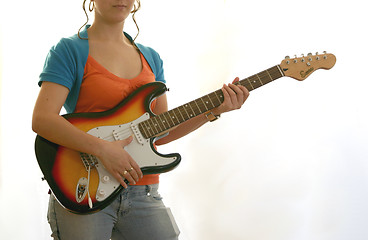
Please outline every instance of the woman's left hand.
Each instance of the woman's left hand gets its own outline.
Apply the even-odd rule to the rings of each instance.
[[[220,106],[216,108],[212,111],[214,115],[219,115],[223,113],[237,109],[240,109],[248,97],[249,95],[249,91],[243,86],[239,84],[240,85],[236,85],[234,84],[240,80],[237,76],[232,83],[228,85],[224,84],[221,90],[222,90],[224,97],[224,101]]]

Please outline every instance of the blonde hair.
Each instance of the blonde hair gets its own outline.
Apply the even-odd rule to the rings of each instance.
[[[134,7],[132,11],[131,10],[132,15],[132,19],[134,23],[136,26],[138,32],[137,33],[133,40],[134,41],[135,41],[139,34],[140,30],[136,21],[135,16],[136,12],[140,9],[141,5],[140,0],[135,0]],[[78,37],[81,39],[88,40],[88,38],[82,38],[80,35],[80,33],[83,27],[87,25],[89,21],[89,17],[87,12],[86,9],[86,1],[88,0],[84,0],[83,3],[83,9],[87,19],[85,23],[80,28],[78,31]],[[92,12],[94,8],[94,2],[92,8],[91,7],[91,3],[90,1],[89,7],[89,11]]]

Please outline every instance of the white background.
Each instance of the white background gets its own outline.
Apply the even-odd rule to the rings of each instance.
[[[337,63],[330,71],[318,70],[302,83],[285,77],[252,92],[249,99],[241,110],[223,115],[220,120],[206,125],[194,133],[159,149],[163,153],[180,152],[183,159],[178,169],[161,176],[161,192],[165,202],[172,210],[180,228],[182,240],[224,239],[241,240],[354,240],[367,239],[368,158],[367,67],[368,40],[366,7],[363,0],[338,1],[334,0],[312,0],[306,1],[284,0],[277,1],[211,0],[190,1],[142,0],[142,8],[137,17],[141,32],[137,41],[156,49],[164,61],[166,79],[169,88],[168,97],[171,109],[217,89],[237,76],[244,78],[280,63],[285,56],[325,50],[336,55]],[[34,103],[39,90],[37,80],[49,48],[62,37],[73,35],[85,21],[81,6],[83,0],[47,0],[29,1],[20,0],[1,2],[1,109],[0,208],[0,239],[51,239],[46,217],[48,199],[46,182],[41,182],[41,176],[33,150],[34,134],[31,130],[31,117]],[[135,26],[129,21],[127,31],[135,36]]]

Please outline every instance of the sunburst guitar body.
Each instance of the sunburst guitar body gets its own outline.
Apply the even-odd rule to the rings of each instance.
[[[110,203],[123,188],[116,179],[110,175],[96,157],[85,153],[81,153],[73,150],[53,143],[37,135],[35,145],[36,155],[40,167],[52,191],[56,198],[64,207],[73,212],[80,213],[92,213],[102,209]],[[76,127],[90,134],[108,141],[122,140],[132,135],[133,141],[125,149],[139,165],[144,174],[162,173],[174,169],[179,163],[181,158],[179,154],[162,155],[156,151],[153,144],[155,138],[144,138],[140,133],[137,127],[139,123],[150,118],[154,115],[150,109],[150,104],[153,99],[166,91],[165,85],[159,82],[155,82],[142,87],[135,92],[113,109],[105,112],[95,113],[76,113],[64,115],[64,117]]]

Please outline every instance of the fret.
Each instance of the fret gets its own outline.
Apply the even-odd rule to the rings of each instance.
[[[169,111],[169,115],[170,115],[173,122],[173,126],[175,126],[181,123],[177,116],[178,115],[176,115],[174,110],[170,110],[172,111]],[[174,122],[176,121],[177,123]]]
[[[194,111],[195,116],[200,114],[201,113],[201,109],[198,104],[197,101],[199,99],[195,100],[188,104],[190,104],[194,102],[196,107],[197,107],[198,111],[198,114]]]
[[[145,125],[146,125],[146,121],[144,121],[138,124],[139,129],[145,137],[149,136],[150,133],[148,132],[147,134],[148,129],[149,130]]]
[[[222,91],[220,90],[217,91],[214,92],[214,93],[216,97],[220,104],[219,105],[223,102],[223,95],[221,94],[219,98],[219,96],[218,92],[220,91],[222,94]]]
[[[247,78],[247,79],[249,83],[252,88],[253,91],[255,89],[252,84],[249,78]]]
[[[176,118],[178,118],[180,123],[181,123],[185,121],[185,119],[180,110],[178,109],[180,108],[177,108],[172,110],[177,117],[177,113],[176,115],[175,111],[178,111],[182,119],[181,121],[178,117]]]
[[[153,125],[152,127],[152,121],[145,121],[142,123],[149,126],[146,126],[146,128],[148,131],[148,133],[154,135],[155,133],[155,129]],[[157,129],[156,132],[158,132]]]
[[[211,109],[216,107],[211,98],[209,94],[205,96],[202,98],[206,98],[205,102],[208,106],[209,104],[210,102],[212,106],[211,108],[210,106]]]
[[[195,112],[194,111],[190,103],[183,105],[187,108],[185,109],[189,109],[187,107],[189,106],[192,113],[189,114],[190,119],[191,118],[194,117]]]
[[[151,136],[152,136],[159,132],[157,129],[155,131],[155,126],[153,124],[152,119],[149,119],[143,122],[146,126],[146,128]]]
[[[163,131],[160,125],[160,123],[157,119],[158,117],[157,116],[152,118],[151,117],[154,126],[157,131],[157,133],[162,132]],[[155,120],[155,124],[154,122]]]
[[[273,79],[270,74],[268,70],[266,70],[267,73],[271,80],[272,82]]]
[[[255,89],[262,86],[262,85],[258,79],[258,77],[254,75],[250,77],[249,78],[251,83],[254,89]]]
[[[209,110],[207,106],[208,102],[208,100],[206,105],[206,103],[203,99],[203,97],[199,99],[203,102],[203,104],[206,109],[207,110],[202,111],[201,113],[202,113]]]
[[[273,80],[267,72],[268,71],[264,71],[260,73],[259,73],[262,78],[263,80],[264,78],[265,83],[267,80],[267,83]]]
[[[150,131],[151,129],[152,135],[152,136],[159,132],[159,131],[156,127],[153,122],[153,119],[152,118],[145,121],[145,123],[149,126],[147,127]]]
[[[162,127],[161,131],[164,131],[170,127],[166,127],[165,124],[169,125],[168,124],[167,121],[164,115],[162,114],[156,116],[160,119],[161,124],[162,122]],[[163,118],[165,119],[162,119]]]
[[[173,118],[176,118],[170,115],[170,111],[169,111],[165,113],[171,121],[172,122],[172,126],[170,123],[170,128],[174,126],[175,126],[175,124]]]
[[[181,106],[184,110],[187,115],[188,118],[184,120],[186,120],[190,119],[190,116],[188,112],[187,112],[185,107],[183,106],[185,105]]]
[[[210,101],[212,105],[213,108],[214,106],[214,108],[220,105],[221,104],[220,102],[217,106],[217,103],[216,106],[214,102],[212,102],[216,99],[212,99],[212,98],[208,93],[207,97],[208,95],[208,98]],[[211,95],[213,95],[212,93]]]
[[[258,78],[260,83],[262,84],[260,85],[264,85],[261,79],[258,74],[256,74],[257,78]]]
[[[168,120],[167,116],[165,116],[166,112],[165,113],[158,115],[160,119],[163,119],[162,122],[164,126],[164,132],[165,130],[170,128],[170,124]]]

